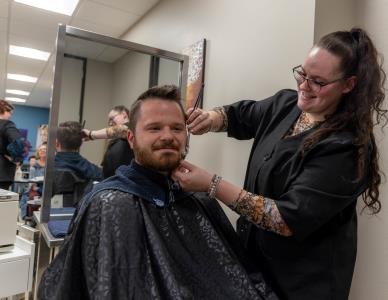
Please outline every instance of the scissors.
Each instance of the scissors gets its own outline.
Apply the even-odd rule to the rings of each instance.
[[[196,100],[194,104],[193,109],[189,115],[188,114],[187,119],[189,119],[193,112],[199,107],[200,103],[202,103],[204,86],[204,83],[202,83],[201,87]],[[186,123],[187,138],[185,148],[184,157],[188,154],[189,148],[190,137],[191,135],[190,130],[189,132],[188,128]]]

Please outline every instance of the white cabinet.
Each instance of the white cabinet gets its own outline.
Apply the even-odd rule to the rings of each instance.
[[[15,245],[13,249],[7,252],[0,253],[0,298],[27,292],[31,290],[32,286],[34,263],[34,258],[35,244],[16,235]]]

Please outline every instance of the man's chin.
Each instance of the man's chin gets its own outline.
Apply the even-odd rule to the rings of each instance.
[[[152,169],[159,172],[169,173],[178,167],[180,163],[180,159],[174,158],[175,159],[170,158],[168,159],[164,158],[162,159],[153,161],[139,162],[142,165]]]

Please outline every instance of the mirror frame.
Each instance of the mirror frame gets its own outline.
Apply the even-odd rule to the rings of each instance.
[[[48,129],[47,156],[44,180],[42,200],[40,215],[40,223],[47,223],[50,219],[51,200],[54,171],[55,146],[56,136],[56,128],[58,124],[61,85],[63,64],[64,60],[66,36],[70,36],[94,42],[102,43],[107,45],[130,50],[157,57],[165,58],[176,61],[180,63],[180,88],[183,102],[185,100],[188,71],[188,67],[189,57],[185,55],[172,52],[107,36],[65,25],[59,24],[56,46],[56,53],[54,69],[54,77],[52,91]]]

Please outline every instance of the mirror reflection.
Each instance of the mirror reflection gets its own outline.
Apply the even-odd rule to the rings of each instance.
[[[69,222],[76,205],[84,192],[90,190],[93,183],[113,175],[118,166],[129,163],[133,153],[126,139],[126,127],[128,120],[128,110],[137,97],[151,86],[163,84],[171,84],[180,87],[184,96],[187,68],[187,57],[162,50],[102,36],[70,27],[60,26],[59,31],[53,93],[49,123],[48,160],[43,193],[43,204],[39,215],[44,238],[49,246],[56,246],[67,231],[58,232],[51,224],[58,220]],[[98,132],[104,132],[102,136],[98,137]],[[93,129],[93,137],[89,134]],[[113,133],[106,136],[106,132]]]

